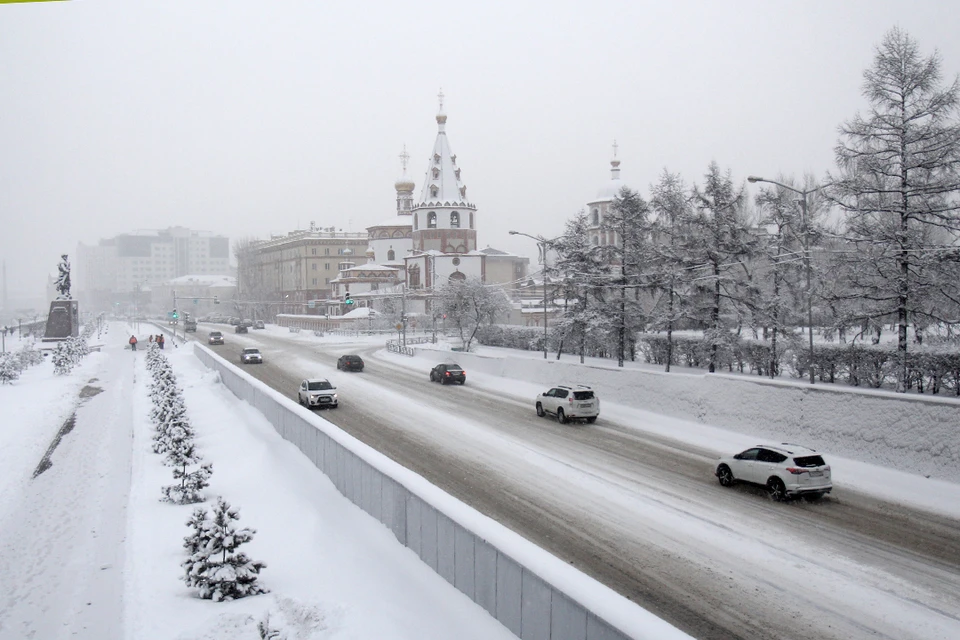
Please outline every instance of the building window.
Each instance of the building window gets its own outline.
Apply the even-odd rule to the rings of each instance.
[[[325,278],[325,284],[328,285],[330,284],[330,278]]]
[[[330,263],[325,263],[324,269],[328,271],[330,270]]]
[[[317,270],[317,265],[316,263],[312,263],[311,266],[311,270]]]
[[[317,278],[312,278],[312,283],[314,286],[317,285]]]
[[[415,288],[420,286],[420,269],[418,265],[413,265],[409,271],[408,277],[409,285]]]
[[[431,193],[431,197],[436,198],[438,194],[438,189],[436,186],[432,185],[430,188]]]
[[[316,255],[317,252],[315,247],[311,249],[312,255]]]
[[[474,213],[470,211],[469,216],[469,227],[470,229],[474,229]]]
[[[435,168],[433,168],[432,171],[433,177],[434,179],[438,179],[439,177],[439,169]]]
[[[599,212],[597,208],[592,209],[591,221],[591,225],[596,226],[600,225],[599,224]]]
[[[343,255],[344,248],[338,248],[338,255]]]
[[[414,231],[418,230],[418,213],[415,213],[413,217],[413,229]]]
[[[450,217],[450,228],[460,228],[460,218],[458,212],[451,212]]]
[[[427,228],[436,228],[437,224],[437,216],[436,212],[428,212]]]
[[[387,253],[387,260],[390,261],[394,261],[395,259],[395,253],[393,249],[389,249]]]
[[[323,255],[330,255],[330,250],[329,248],[325,248],[325,254]]]

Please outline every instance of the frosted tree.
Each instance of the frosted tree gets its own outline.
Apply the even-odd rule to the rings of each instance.
[[[55,375],[66,375],[71,372],[75,364],[68,342],[62,341],[57,344],[54,350],[51,358],[54,366],[54,371]]]
[[[692,210],[685,224],[696,233],[688,238],[685,249],[693,267],[691,271],[700,290],[698,316],[707,327],[706,336],[710,346],[709,372],[716,372],[720,346],[729,342],[731,337],[724,320],[726,314],[740,315],[737,306],[744,298],[744,285],[748,272],[748,264],[756,246],[755,239],[745,218],[743,187],[735,188],[729,171],[723,174],[716,162],[709,164],[703,186],[695,186],[692,193]]]
[[[219,496],[210,518],[199,517],[196,511],[188,524],[194,528],[192,535],[186,539],[184,545],[189,551],[193,550],[189,558],[181,564],[185,572],[184,581],[188,587],[196,588],[200,597],[218,602],[232,600],[268,592],[257,583],[261,569],[267,568],[265,563],[250,560],[239,548],[254,538],[255,530],[248,528],[237,529],[234,523],[239,520],[239,512]]]
[[[212,474],[212,464],[202,464],[202,458],[196,450],[195,444],[192,438],[177,440],[170,440],[167,452],[166,464],[173,467],[174,484],[163,487],[162,491],[165,501],[177,504],[189,504],[204,501],[202,490],[209,485],[209,479]],[[192,471],[188,468],[196,466]]]
[[[7,384],[11,383],[19,377],[21,370],[21,364],[20,359],[16,357],[11,353],[2,353],[0,356],[0,384]]]
[[[863,320],[895,318],[898,328],[899,373],[897,391],[906,391],[907,373],[908,324],[915,319],[955,325],[960,322],[958,283],[941,266],[942,259],[948,268],[956,257],[960,228],[960,130],[957,119],[960,79],[943,86],[938,53],[923,58],[918,43],[897,27],[887,33],[876,50],[873,65],[864,72],[863,94],[870,104],[867,114],[859,114],[841,126],[836,155],[840,175],[830,177],[829,193],[846,212],[847,239],[851,247],[846,255],[850,290],[861,299]]]
[[[484,323],[493,323],[498,318],[508,313],[510,309],[510,302],[501,286],[486,286],[480,279],[471,277],[464,280],[451,279],[442,285],[438,290],[442,311],[447,314],[449,320],[458,330],[464,350],[469,351],[478,329]]]

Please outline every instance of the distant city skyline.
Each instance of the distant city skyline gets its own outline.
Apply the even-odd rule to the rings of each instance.
[[[280,6],[246,1],[133,5],[117,1],[7,5],[0,9],[0,95],[6,108],[0,129],[0,259],[7,261],[10,295],[41,295],[62,253],[134,229],[182,226],[237,237],[259,237],[317,225],[358,232],[393,213],[404,144],[410,156],[407,174],[421,189],[436,126],[437,94],[443,87],[448,134],[478,216],[478,244],[536,258],[536,244],[507,230],[552,236],[608,182],[615,139],[624,183],[645,195],[664,167],[681,174],[689,185],[699,181],[713,159],[740,184],[749,175],[823,176],[833,165],[838,126],[868,106],[861,94],[862,76],[885,32],[897,24],[917,40],[924,55],[940,50],[946,84],[960,71],[960,43],[954,33],[960,8],[951,2],[862,1],[783,4],[747,1],[732,5],[703,1],[670,3],[602,2],[590,7],[565,2],[495,3],[466,7],[415,2],[374,7],[295,2]]]

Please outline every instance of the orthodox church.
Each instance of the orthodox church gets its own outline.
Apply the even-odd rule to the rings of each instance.
[[[386,293],[397,292],[404,286],[408,313],[430,315],[432,291],[447,281],[476,277],[487,283],[514,284],[526,275],[529,259],[490,248],[477,249],[478,207],[468,199],[466,185],[446,134],[447,117],[443,109],[443,95],[441,91],[439,112],[436,116],[438,130],[418,198],[414,198],[415,184],[407,175],[408,155],[405,147],[400,157],[403,173],[396,183],[396,213],[385,221],[368,227],[367,264],[345,268],[334,282],[336,295],[343,299],[372,300]]]

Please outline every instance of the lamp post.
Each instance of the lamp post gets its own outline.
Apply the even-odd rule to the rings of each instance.
[[[508,232],[511,235],[521,235],[533,239],[537,242],[540,253],[541,262],[543,266],[543,314],[544,336],[543,353],[544,359],[548,358],[547,350],[548,352],[547,338],[548,334],[547,317],[547,291],[546,278],[547,268],[546,259],[547,245],[548,241],[541,236],[535,236],[525,233],[512,230]]]
[[[776,181],[754,176],[748,176],[747,180],[751,183],[759,182],[772,184],[801,195],[801,224],[803,228],[802,240],[803,244],[803,258],[805,266],[805,290],[807,301],[808,334],[809,346],[809,380],[811,384],[815,384],[812,307],[811,274],[811,262],[809,252],[809,236],[807,196],[818,191],[827,185],[819,185],[811,189],[801,190]]]

